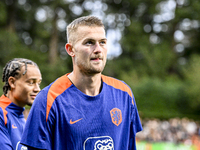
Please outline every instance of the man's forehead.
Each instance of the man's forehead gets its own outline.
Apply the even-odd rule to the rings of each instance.
[[[77,35],[77,40],[83,39],[86,38],[92,38],[90,39],[95,38],[104,39],[106,38],[105,31],[103,27],[80,27],[77,31],[76,37]]]
[[[23,70],[28,69],[35,67],[34,68],[36,67],[37,69],[38,67],[32,64],[26,64],[28,65],[23,64],[21,67],[21,71],[25,71]],[[27,69],[26,67],[27,65]]]
[[[85,31],[90,32],[105,32],[105,31],[104,27],[98,26],[80,26],[77,28],[77,32]]]
[[[25,75],[26,74],[30,74],[30,71],[32,75],[33,70],[37,70],[40,71],[38,67],[34,65],[28,64],[27,63],[27,68],[24,64],[21,68],[21,72],[22,74],[26,71]]]

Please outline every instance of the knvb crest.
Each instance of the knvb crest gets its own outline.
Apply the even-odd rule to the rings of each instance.
[[[122,115],[121,110],[117,108],[113,108],[110,112],[111,118],[113,123],[117,126],[119,126],[121,124],[122,120]]]

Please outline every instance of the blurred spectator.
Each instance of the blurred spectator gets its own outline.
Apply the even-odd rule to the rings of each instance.
[[[193,144],[194,141],[200,141],[200,132],[199,123],[192,120],[190,120],[186,118],[181,119],[177,118],[174,118],[167,121],[167,120],[162,121],[158,119],[146,119],[142,120],[143,127],[143,131],[137,133],[137,139],[140,140],[150,142],[171,142],[179,144],[177,143]]]

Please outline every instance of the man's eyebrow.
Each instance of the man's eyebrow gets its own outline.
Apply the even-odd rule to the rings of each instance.
[[[83,40],[83,43],[90,41],[92,42],[101,41],[107,41],[107,38],[97,39],[99,40],[92,38],[87,38]]]
[[[107,38],[103,38],[103,39],[100,40],[106,40],[107,42]]]
[[[94,42],[94,39],[92,38],[87,38],[85,39],[84,40],[84,41],[93,40]]]
[[[90,41],[95,42],[93,41],[97,41],[95,39],[91,38],[87,38],[83,40],[83,43]]]
[[[27,79],[28,80],[26,81],[31,80],[37,81],[39,79],[35,78],[31,78]],[[39,81],[42,81],[42,78],[40,78]]]

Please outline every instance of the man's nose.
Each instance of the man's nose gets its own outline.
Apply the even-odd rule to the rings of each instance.
[[[102,50],[102,49],[101,45],[97,42],[94,46],[95,46],[94,49],[95,54],[96,53],[100,53]]]
[[[40,84],[36,83],[34,87],[34,91],[38,92],[42,89],[40,89]]]

